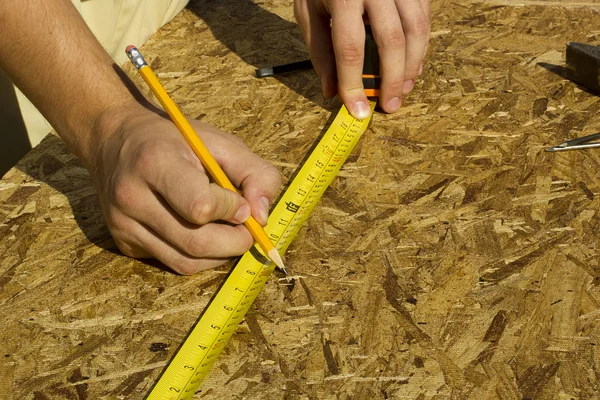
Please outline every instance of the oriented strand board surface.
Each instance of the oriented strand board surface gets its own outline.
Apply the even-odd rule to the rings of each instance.
[[[562,64],[566,40],[600,43],[597,2],[514,1],[460,2],[435,0],[432,35],[424,76],[396,116],[379,115],[288,254],[292,278],[273,277],[222,355],[196,398],[208,399],[598,399],[600,372],[600,267],[598,263],[600,150],[549,154],[542,150],[567,139],[600,131],[600,100],[537,64]],[[0,396],[4,399],[133,399],[143,397],[224,276],[226,268],[189,277],[175,276],[155,266],[119,256],[105,227],[88,173],[55,136],[49,136],[0,182]],[[298,28],[292,22],[291,0],[196,1],[144,47],[144,52],[184,112],[242,137],[252,149],[277,165],[288,178],[338,105],[323,101],[315,74],[310,71],[265,81],[253,78],[253,67],[304,59],[305,51]]]

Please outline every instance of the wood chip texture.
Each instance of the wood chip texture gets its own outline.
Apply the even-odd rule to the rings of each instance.
[[[600,375],[599,150],[547,153],[543,149],[569,139],[600,131],[599,98],[561,77],[566,41],[600,44],[598,1],[497,1],[481,2],[433,0],[431,40],[423,75],[396,115],[376,114],[368,131],[286,255],[290,276],[273,275],[195,398],[208,399],[598,399]],[[105,227],[91,178],[57,136],[50,135],[0,181],[0,396],[4,399],[142,399],[233,264],[189,277],[175,276],[156,263],[134,260],[120,255]],[[197,0],[143,46],[144,54],[184,113],[239,136],[258,154],[275,164],[288,180],[340,104],[323,99],[314,70],[265,79],[254,78],[254,68],[306,59],[307,52],[289,0]],[[124,67],[142,89],[142,82],[131,68]]]

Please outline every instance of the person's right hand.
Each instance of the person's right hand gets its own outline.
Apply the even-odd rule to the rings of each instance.
[[[242,196],[211,182],[199,160],[175,126],[168,118],[139,106],[133,106],[134,111],[128,110],[125,118],[115,118],[121,123],[112,125],[111,132],[99,148],[91,173],[95,181],[106,222],[119,249],[128,256],[139,258],[154,257],[178,273],[190,274],[220,265],[232,257],[240,255],[249,249],[255,241],[242,223],[252,214],[260,224],[266,225],[269,207],[282,183],[277,169],[250,151],[240,139],[198,121],[191,121],[192,125],[235,186],[240,189]]]
[[[253,238],[242,223],[252,213],[259,223],[265,224],[269,206],[280,186],[280,175],[275,168],[250,151],[239,139],[194,120],[192,125],[235,186],[242,190],[240,195],[211,183],[198,159],[176,127],[163,113],[149,104],[101,46],[70,0],[22,0],[18,2],[0,1],[2,32],[0,36],[0,68],[23,92],[45,116],[68,147],[84,164],[94,180],[107,225],[118,247],[127,255],[135,257],[154,257],[181,274],[190,274],[222,264],[228,258],[242,254],[253,245]]]

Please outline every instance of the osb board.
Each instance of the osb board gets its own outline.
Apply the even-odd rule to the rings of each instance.
[[[543,148],[571,138],[600,131],[599,99],[537,64],[562,64],[566,40],[600,43],[597,12],[588,5],[539,2],[460,3],[434,0],[432,38],[424,76],[396,116],[376,115],[368,132],[287,255],[291,278],[272,277],[196,397],[208,399],[597,399],[600,370],[600,268],[597,262],[600,154],[599,150],[546,154]],[[0,351],[0,396],[7,399],[130,399],[143,397],[230,267],[185,278],[119,255],[106,230],[88,174],[55,136],[50,136],[3,178],[0,188]],[[303,59],[305,52],[298,29],[292,23],[291,1],[203,1],[196,2],[143,47],[146,55],[186,113],[241,136],[253,150],[273,162],[289,178],[337,105],[323,100],[313,71],[263,80],[252,78],[254,66]]]

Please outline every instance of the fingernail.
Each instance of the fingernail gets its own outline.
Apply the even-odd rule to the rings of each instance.
[[[400,109],[401,101],[399,97],[395,97],[387,101],[386,107],[388,111],[388,112],[392,113],[398,111],[399,107]]]
[[[351,112],[354,117],[358,119],[362,119],[367,118],[370,116],[370,109],[368,105],[363,101],[356,101],[352,106]]]
[[[423,63],[421,63],[419,68],[418,75],[420,76],[423,72],[423,67],[424,69]]]
[[[245,204],[238,209],[238,210],[235,216],[234,217],[232,222],[239,224],[243,223],[250,217],[251,213],[251,209],[249,205]]]
[[[266,224],[266,223],[268,219],[268,212],[270,204],[270,203],[269,199],[263,196],[259,198],[258,202],[260,207],[259,213],[259,217],[260,217],[262,223]]]
[[[411,92],[414,86],[414,80],[405,80],[403,86],[403,94],[407,94]]]

